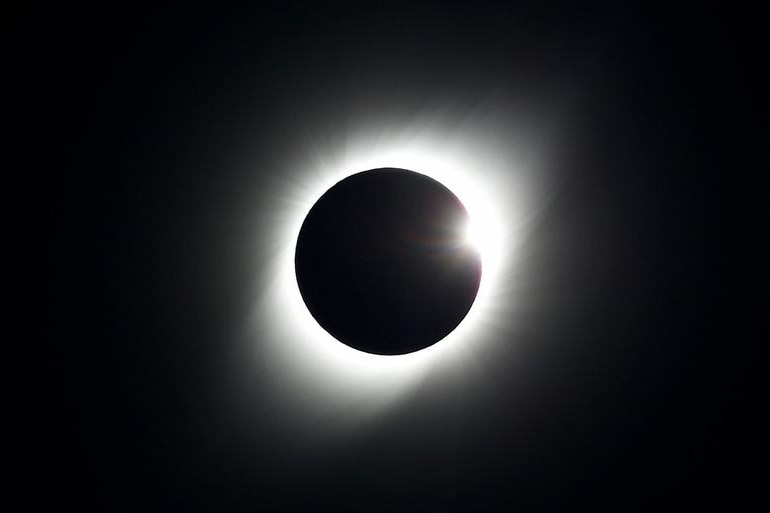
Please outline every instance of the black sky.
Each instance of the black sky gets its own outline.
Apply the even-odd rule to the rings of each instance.
[[[748,251],[759,209],[742,197],[763,172],[758,51],[750,14],[702,3],[660,7],[574,6],[557,3],[378,4],[278,2],[241,5],[39,7],[18,38],[29,114],[25,123],[37,143],[29,155],[40,200],[41,318],[43,388],[34,401],[43,416],[34,432],[36,500],[74,506],[83,511],[689,511],[715,503],[738,510],[764,497],[767,446],[761,422],[762,318],[757,299],[766,285]],[[579,116],[569,121],[559,187],[534,227],[526,258],[537,262],[526,302],[526,330],[499,343],[522,348],[498,353],[473,388],[427,389],[348,436],[325,440],[310,427],[280,434],[271,422],[285,400],[253,376],[253,412],[244,397],[233,397],[229,362],[264,272],[252,227],[245,220],[273,193],[275,164],[309,132],[333,131],[355,117],[357,105],[378,103],[397,113],[418,112],[437,98],[459,113],[492,90],[501,99],[545,91],[568,91],[575,83]],[[237,163],[245,148],[258,159],[249,169]]]

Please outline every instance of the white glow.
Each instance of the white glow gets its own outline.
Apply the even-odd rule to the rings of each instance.
[[[261,226],[265,227],[256,243],[263,252],[267,266],[260,270],[256,305],[248,335],[254,342],[255,372],[266,374],[288,416],[296,421],[334,424],[334,429],[352,428],[384,411],[386,407],[405,398],[423,382],[472,376],[475,360],[488,351],[516,308],[515,281],[511,279],[517,265],[517,252],[544,197],[545,174],[539,171],[540,156],[513,144],[511,131],[502,130],[493,118],[480,118],[453,127],[445,123],[370,123],[345,133],[335,134],[324,146],[315,140],[276,170],[276,181],[268,187],[273,199],[259,213]],[[330,187],[351,174],[380,167],[402,168],[427,175],[450,189],[466,207],[471,221],[467,229],[468,241],[478,248],[482,259],[482,276],[477,298],[463,322],[443,340],[419,352],[397,356],[384,356],[362,353],[339,342],[320,327],[304,305],[295,279],[294,252],[299,230],[310,208]],[[340,422],[338,412],[348,412]]]

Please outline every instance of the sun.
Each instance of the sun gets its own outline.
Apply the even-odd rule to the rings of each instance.
[[[455,372],[468,373],[472,360],[490,349],[499,335],[500,318],[509,316],[514,305],[511,280],[505,278],[517,264],[517,256],[531,219],[532,199],[539,197],[525,165],[520,165],[510,144],[501,146],[491,132],[448,132],[436,125],[431,131],[405,126],[399,131],[358,130],[329,145],[315,145],[288,160],[270,188],[275,199],[260,221],[265,228],[255,242],[266,256],[261,269],[257,300],[247,335],[252,338],[256,372],[267,372],[278,396],[297,401],[297,416],[323,415],[324,408],[348,408],[353,404],[373,414],[406,395],[425,379],[441,379]],[[302,223],[315,202],[336,183],[360,171],[387,167],[411,170],[429,177],[446,186],[466,208],[470,222],[460,228],[463,241],[478,250],[483,271],[475,301],[463,321],[443,339],[424,350],[402,355],[378,355],[361,352],[337,341],[316,322],[302,300],[294,271],[294,252]]]
[[[327,174],[316,176],[314,183],[307,183],[307,193],[303,195],[301,207],[296,210],[291,229],[284,243],[293,248],[302,222],[312,206],[325,192],[341,180],[361,171],[386,167],[408,169],[430,177],[447,187],[460,201],[468,213],[468,224],[457,228],[463,232],[462,239],[479,252],[482,269],[481,281],[476,299],[469,313],[460,325],[443,340],[436,344],[430,353],[448,351],[470,340],[473,334],[484,328],[479,325],[495,294],[495,287],[510,234],[505,232],[504,213],[496,209],[496,198],[492,190],[486,189],[483,183],[476,183],[471,179],[472,173],[465,170],[474,168],[474,163],[465,161],[457,156],[446,158],[446,153],[426,146],[421,150],[413,148],[396,148],[365,159],[352,159],[338,169],[329,169]],[[392,359],[394,356],[376,356],[381,359]],[[416,357],[416,353],[411,353],[403,359]],[[287,261],[283,264],[293,266],[293,261]],[[304,303],[297,307],[304,310]]]

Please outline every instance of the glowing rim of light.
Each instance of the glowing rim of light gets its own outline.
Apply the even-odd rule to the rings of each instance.
[[[317,176],[315,182],[310,184],[304,197],[303,205],[289,227],[292,258],[284,260],[290,267],[281,271],[291,273],[294,281],[291,295],[292,309],[321,330],[319,344],[329,345],[328,349],[346,361],[346,365],[364,365],[371,367],[378,363],[384,366],[402,365],[409,360],[426,359],[459,344],[473,332],[494,294],[494,285],[499,275],[504,239],[501,223],[502,215],[494,211],[492,198],[482,193],[481,188],[460,171],[461,166],[414,151],[394,151],[394,152],[344,166],[339,171]],[[313,205],[331,188],[341,181],[359,172],[388,167],[409,170],[430,177],[445,186],[461,201],[469,216],[469,230],[474,234],[473,243],[480,253],[482,268],[480,284],[474,303],[466,316],[455,329],[444,338],[433,345],[419,351],[402,355],[378,355],[364,352],[346,345],[336,339],[323,329],[311,315],[302,298],[296,280],[294,262],[294,253],[301,226]]]
[[[519,226],[511,221],[511,211],[503,208],[502,194],[511,202],[511,196],[484,177],[484,172],[474,174],[473,170],[485,165],[492,165],[490,159],[456,148],[450,151],[424,138],[415,137],[407,144],[394,143],[383,149],[381,142],[374,150],[361,143],[340,158],[316,157],[314,166],[302,179],[287,190],[287,203],[273,227],[274,242],[277,246],[269,273],[276,278],[270,290],[262,293],[263,305],[268,309],[262,311],[262,317],[275,327],[277,317],[292,325],[278,330],[281,334],[270,332],[268,336],[280,335],[282,346],[277,355],[289,369],[284,372],[283,380],[295,381],[312,380],[306,385],[329,389],[332,394],[345,393],[342,388],[352,385],[365,387],[374,377],[388,380],[389,386],[371,388],[378,394],[385,394],[387,388],[395,395],[399,388],[420,379],[428,368],[462,360],[469,355],[471,342],[483,337],[486,328],[499,322],[494,316],[495,310],[494,299],[501,295],[500,274],[511,259],[511,252],[518,244]],[[312,316],[303,301],[296,280],[294,262],[295,248],[300,229],[309,211],[319,198],[338,182],[358,172],[385,167],[406,169],[433,178],[453,192],[467,209],[482,261],[482,274],[476,299],[463,321],[443,339],[428,348],[403,355],[377,355],[359,351],[340,342],[323,329]]]
[[[311,423],[315,434],[325,425],[329,434],[343,432],[369,422],[424,390],[443,391],[487,379],[489,362],[518,348],[513,336],[525,311],[520,307],[531,282],[527,275],[529,251],[522,251],[538,216],[552,196],[553,182],[554,132],[541,116],[537,121],[549,130],[524,130],[522,116],[511,122],[511,112],[479,105],[461,119],[447,120],[440,109],[435,114],[419,112],[407,119],[382,114],[379,107],[368,114],[360,113],[344,125],[324,129],[312,125],[284,146],[274,158],[258,155],[253,165],[260,168],[254,218],[256,259],[255,304],[244,327],[243,340],[232,364],[243,370],[243,393],[256,394],[253,399],[268,403],[282,426],[277,432],[303,429]],[[295,274],[294,257],[300,229],[311,208],[326,191],[348,176],[378,168],[402,168],[430,177],[454,193],[467,210],[482,258],[482,275],[476,299],[463,321],[446,337],[426,349],[403,355],[376,355],[359,351],[335,339],[317,323],[302,300]]]
[[[349,173],[329,185],[319,185],[323,189],[318,196],[307,204],[299,226],[291,230],[294,235],[295,245],[298,238],[300,229],[311,209],[319,199],[337,184],[354,175],[383,168],[402,169],[436,180],[440,184],[448,188],[452,194],[460,200],[468,215],[467,221],[454,227],[458,237],[460,245],[474,249],[479,255],[481,262],[481,277],[478,291],[469,311],[456,327],[449,334],[432,345],[414,352],[398,355],[382,355],[370,353],[353,348],[335,339],[337,343],[345,345],[357,353],[361,353],[381,358],[407,357],[428,349],[444,341],[462,325],[467,322],[474,308],[484,294],[489,301],[488,295],[483,293],[489,288],[489,275],[497,276],[501,254],[500,240],[502,240],[500,227],[495,225],[495,221],[501,218],[492,215],[489,208],[484,207],[489,204],[481,200],[481,196],[476,192],[468,193],[466,188],[465,200],[449,186],[438,179],[437,175],[446,176],[445,172],[424,173],[407,167],[391,166],[380,166]],[[469,207],[467,201],[469,197],[474,207]],[[307,310],[306,306],[300,295],[303,307]],[[425,161],[420,164],[425,166]],[[435,171],[435,167],[430,168]],[[313,322],[318,322],[313,318]]]

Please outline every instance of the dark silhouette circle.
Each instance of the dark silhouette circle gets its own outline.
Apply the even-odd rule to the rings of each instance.
[[[439,182],[419,173],[395,168],[381,168],[358,173],[343,179],[326,192],[310,210],[300,230],[295,255],[295,268],[298,286],[305,304],[316,321],[336,339],[353,348],[372,354],[395,355],[415,352],[435,344],[456,328],[469,311],[476,297],[481,277],[481,261],[477,251],[462,241],[462,228],[469,218],[465,208],[454,194]]]

